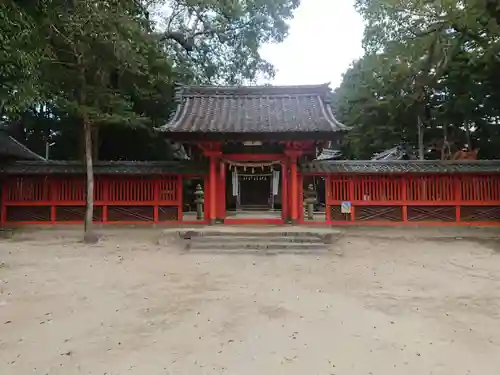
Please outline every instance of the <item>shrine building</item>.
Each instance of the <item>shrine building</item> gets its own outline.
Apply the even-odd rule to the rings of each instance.
[[[219,222],[240,220],[249,221],[262,220],[297,223],[299,216],[299,202],[302,198],[299,186],[298,160],[314,160],[322,148],[332,142],[338,142],[348,128],[335,119],[330,104],[331,93],[327,84],[316,86],[262,87],[183,87],[179,90],[177,98],[179,106],[171,121],[159,129],[168,138],[187,145],[191,158],[208,160],[209,168],[208,184],[205,188],[205,198],[208,205],[208,218],[210,222]]]
[[[98,224],[153,224],[157,225],[198,224],[279,224],[346,225],[500,225],[500,162],[495,160],[454,162],[442,161],[387,160],[386,156],[378,160],[357,161],[333,160],[338,154],[335,150],[349,129],[337,120],[330,102],[331,92],[327,84],[304,86],[257,86],[247,87],[179,86],[176,97],[178,108],[168,123],[156,129],[164,138],[182,150],[180,159],[160,162],[103,161],[94,163],[94,221]],[[80,161],[46,161],[0,131],[0,226],[36,224],[82,224],[85,210],[85,167]]]

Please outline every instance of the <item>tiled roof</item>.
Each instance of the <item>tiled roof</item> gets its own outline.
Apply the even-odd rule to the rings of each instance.
[[[4,129],[0,128],[0,158],[5,157],[10,158],[30,160],[45,160],[44,158],[30,150],[22,144],[13,138],[9,136],[7,132]]]
[[[330,90],[327,84],[311,86],[253,86],[231,87],[207,86],[186,86],[179,88],[177,96],[179,106],[177,111],[169,123],[157,129],[164,132],[187,133],[276,133],[291,132],[296,133],[319,132],[335,132],[349,129],[336,120],[332,112],[329,102]]]
[[[338,159],[342,157],[342,152],[339,150],[327,149],[323,149],[321,153],[316,158],[317,161],[324,160],[334,160]]]
[[[300,165],[300,170],[305,173],[359,173],[363,174],[380,173],[500,173],[500,160],[470,161],[456,162],[444,161],[405,161],[400,160],[396,161],[315,161]]]
[[[362,174],[385,173],[500,173],[500,160],[492,160],[490,161],[472,161],[454,162],[428,161],[313,161],[299,166],[300,171],[304,173],[358,173]],[[206,174],[209,168],[205,162],[183,161],[161,161],[157,162],[147,161],[109,161],[95,163],[93,171],[97,174],[133,174],[137,175],[156,174]],[[18,161],[4,165],[0,165],[0,173],[15,174],[49,174],[53,173],[64,174],[85,174],[85,168],[82,162],[75,161]]]
[[[409,160],[415,158],[410,147],[404,144],[400,144],[390,149],[388,149],[379,153],[374,154],[374,156],[370,159],[374,161],[376,160],[380,161],[403,160]]]
[[[207,167],[204,163],[200,163],[185,161],[162,161],[158,162],[146,161],[107,161],[94,163],[94,174],[134,174],[138,175],[153,174],[167,174],[171,173],[190,174],[201,174],[207,172]],[[53,173],[64,174],[85,174],[85,165],[78,161],[56,161],[36,162],[18,161],[0,166],[0,171],[9,174],[49,174]]]

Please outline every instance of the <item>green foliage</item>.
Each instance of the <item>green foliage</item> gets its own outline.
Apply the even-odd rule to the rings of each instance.
[[[445,138],[457,148],[467,144],[480,149],[480,157],[485,158],[500,157],[500,150],[494,145],[498,140],[499,129],[498,125],[500,88],[497,87],[500,63],[500,12],[488,1],[475,1],[373,0],[357,0],[356,5],[366,22],[364,45],[366,54],[350,68],[336,94],[337,105],[340,112],[340,119],[355,128],[346,139],[345,152],[352,157],[365,158],[376,152],[393,146],[401,141],[408,141],[418,148],[418,124],[422,122],[426,149],[442,144]]]
[[[38,75],[37,64],[41,55],[41,46],[39,38],[36,32],[36,27],[30,15],[12,1],[5,1],[0,6],[0,116],[16,116],[38,97],[37,83]]]
[[[281,42],[287,34],[288,28],[286,21],[292,18],[292,11],[299,6],[299,0],[237,0],[231,1],[209,0],[168,0],[165,5],[167,13],[163,23],[162,39],[165,43],[165,48],[174,59],[176,68],[189,81],[207,84],[236,84],[255,80],[260,73],[269,78],[274,75],[274,67],[260,57],[259,48],[266,42]]]
[[[81,139],[82,123],[87,120],[94,128],[94,149],[99,149],[102,158],[130,158],[153,159],[169,157],[169,146],[153,134],[151,127],[165,124],[174,108],[174,83],[209,83],[228,84],[254,81],[258,76],[272,76],[274,68],[260,57],[258,50],[263,43],[281,41],[287,33],[287,21],[298,4],[298,0],[206,1],[184,0],[147,1],[125,0],[47,0],[32,2],[20,0],[7,0],[0,5],[0,89],[1,117],[11,125],[12,134],[43,155],[46,141],[55,142],[51,152],[51,158],[73,159],[82,157]],[[157,14],[161,10],[166,19],[158,24]]]
[[[39,27],[38,31],[48,42],[44,59],[41,64],[41,69],[44,79],[45,89],[50,92],[58,108],[69,115],[82,120],[88,121],[94,125],[113,123],[119,123],[131,125],[141,125],[146,118],[143,114],[135,111],[133,98],[141,95],[146,90],[152,91],[155,86],[165,83],[168,79],[168,65],[160,67],[154,65],[160,56],[159,46],[148,34],[148,24],[136,10],[134,1],[122,0],[97,1],[93,0],[75,1],[72,4],[62,0],[55,0],[50,3],[50,7],[37,9],[36,15]],[[157,74],[158,69],[167,74],[161,75]],[[168,62],[164,58],[164,65]]]

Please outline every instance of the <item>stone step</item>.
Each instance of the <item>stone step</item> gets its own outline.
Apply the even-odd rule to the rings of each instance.
[[[245,241],[237,242],[226,242],[222,241],[218,242],[209,242],[197,241],[195,242],[189,241],[184,248],[188,250],[217,249],[222,250],[233,250],[237,251],[253,249],[254,250],[281,250],[283,251],[298,250],[306,252],[313,250],[328,250],[328,245],[321,243],[304,243],[282,242],[264,243],[266,242],[249,242]]]
[[[251,238],[264,236],[267,237],[273,237],[280,238],[284,237],[303,238],[323,238],[329,235],[321,235],[317,233],[311,232],[289,232],[285,231],[281,232],[267,231],[227,231],[229,232],[221,231],[204,231],[193,231],[179,232],[179,236],[186,239],[196,237],[253,237]]]
[[[312,249],[308,250],[288,249],[269,249],[265,250],[259,249],[231,249],[209,248],[205,248],[203,249],[194,249],[187,251],[187,253],[194,254],[201,254],[224,255],[260,255],[264,256],[277,255],[324,255],[330,252],[326,249]]]
[[[271,231],[263,229],[258,231],[246,230],[228,231],[206,230],[194,230],[182,232],[178,232],[179,236],[182,240],[185,251],[195,253],[230,254],[261,254],[265,255],[282,254],[323,254],[328,253],[332,242],[332,235],[328,234],[323,234],[305,231],[304,232],[294,231]]]
[[[262,235],[258,237],[240,235],[240,236],[209,236],[196,236],[192,237],[187,241],[195,242],[214,243],[218,243],[222,242],[227,243],[274,243],[278,242],[287,243],[305,243],[324,244],[325,240],[322,238],[317,236],[299,237],[288,237],[272,236]]]

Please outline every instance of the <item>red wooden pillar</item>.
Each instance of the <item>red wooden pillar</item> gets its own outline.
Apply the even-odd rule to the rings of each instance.
[[[204,184],[203,188],[204,192],[204,221],[208,221],[210,217],[210,205],[209,201],[210,193],[210,174],[204,176]]]
[[[288,165],[288,160],[285,158],[282,162],[282,192],[281,203],[283,220],[284,219],[286,223],[289,219],[289,200],[288,193],[289,189],[288,184],[288,172],[289,174]]]
[[[215,224],[217,214],[216,199],[217,184],[216,161],[216,156],[212,154],[210,157],[210,162],[209,183],[210,187],[209,194],[209,203],[210,207],[209,212],[209,224]]]
[[[224,220],[226,216],[226,163],[223,161],[221,161],[220,164],[219,187],[218,185],[218,220]]]
[[[208,176],[205,180],[206,185],[204,190],[205,194],[205,217],[209,224],[214,224],[219,214],[217,203],[219,201],[218,197],[217,186],[219,185],[217,175],[217,162],[221,154],[221,144],[218,142],[201,142],[197,145],[203,152],[205,156],[209,158],[210,163]]]
[[[291,204],[290,211],[290,215],[292,224],[296,224],[298,221],[298,194],[299,192],[297,166],[297,156],[293,155],[290,159],[290,166],[291,188],[291,198],[290,202]]]
[[[298,174],[298,172],[297,171],[298,179],[298,188],[297,201],[298,219],[299,223],[303,224],[304,220],[304,207],[303,203],[304,193],[304,178],[303,174]]]

